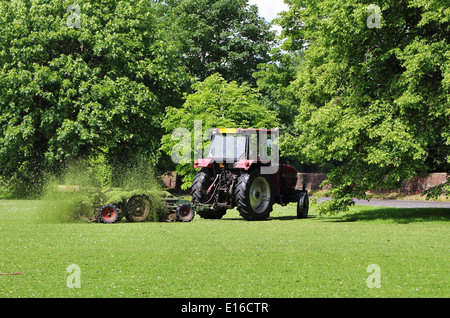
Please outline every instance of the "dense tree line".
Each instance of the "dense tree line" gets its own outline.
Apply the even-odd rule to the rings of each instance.
[[[44,172],[50,170],[58,171],[72,160],[81,159],[111,167],[113,177],[119,175],[124,162],[131,164],[140,158],[146,158],[151,164],[165,168],[160,143],[164,131],[161,126],[167,106],[181,107],[184,93],[191,92],[191,84],[219,71],[226,80],[254,83],[253,73],[259,63],[267,62],[274,33],[269,30],[270,26],[258,15],[256,7],[248,7],[245,0],[212,1],[208,0],[176,0],[160,2],[147,0],[117,1],[77,1],[75,5],[71,1],[51,0],[14,0],[0,2],[0,175],[16,192],[29,193],[39,189]]]
[[[449,9],[445,1],[435,0],[384,1],[328,0],[284,0],[290,7],[276,22],[283,27],[281,39],[277,40],[270,26],[246,0],[129,0],[70,1],[60,0],[0,0],[0,179],[17,193],[29,194],[38,191],[45,173],[59,171],[73,160],[85,160],[101,173],[100,183],[120,184],[120,169],[144,159],[160,171],[176,168],[189,178],[190,169],[185,165],[176,166],[170,161],[171,131],[176,127],[192,128],[196,119],[204,120],[204,126],[232,125],[247,127],[267,126],[273,123],[282,129],[282,153],[305,166],[326,167],[336,200],[325,208],[336,211],[345,207],[353,196],[364,197],[367,190],[397,187],[402,180],[434,171],[450,171],[449,40]]]
[[[390,189],[399,187],[403,180],[434,171],[450,172],[450,47],[448,42],[450,38],[450,9],[445,0],[376,1],[377,5],[370,2],[349,0],[307,1],[286,0],[290,5],[290,10],[282,15],[280,21],[286,38],[285,47],[291,52],[303,51],[304,55],[295,72],[295,78],[288,86],[290,100],[298,100],[298,114],[295,120],[293,135],[285,139],[284,150],[306,162],[335,162],[334,167],[328,175],[335,199],[327,208],[336,212],[341,207],[345,208],[352,197],[366,198],[366,190]]]

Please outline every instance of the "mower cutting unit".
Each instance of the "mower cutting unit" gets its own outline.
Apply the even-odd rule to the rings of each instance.
[[[173,221],[190,222],[194,217],[196,209],[203,209],[202,205],[192,205],[191,200],[181,197],[175,197],[164,191],[125,191],[119,188],[111,188],[104,190],[93,188],[74,186],[59,185],[56,190],[64,192],[78,192],[85,195],[76,197],[83,199],[77,199],[74,208],[75,216],[80,219],[91,222],[109,223],[115,223],[124,218],[129,222],[142,222],[150,220],[163,222],[166,221]]]
[[[156,207],[151,205],[149,197],[143,194],[141,195],[135,195],[130,198],[117,203],[114,203],[101,206],[93,206],[98,211],[95,215],[95,221],[103,223],[115,223],[124,217],[130,222],[142,222],[149,219],[150,211]],[[170,221],[190,222],[195,217],[195,209],[198,207],[191,204],[190,200],[171,196],[162,198],[163,206],[159,208],[161,212],[157,213],[159,222]]]

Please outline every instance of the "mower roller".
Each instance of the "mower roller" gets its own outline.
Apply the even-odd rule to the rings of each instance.
[[[201,204],[194,204],[189,200],[183,197],[176,197],[164,191],[124,191],[118,188],[110,188],[104,191],[96,188],[85,188],[78,186],[71,186],[59,185],[56,190],[67,192],[82,192],[86,194],[85,200],[79,203],[76,207],[76,213],[79,218],[92,222],[97,222],[109,224],[118,222],[124,218],[129,222],[143,222],[152,219],[163,222],[170,221],[190,222],[195,217],[195,211],[205,209]],[[90,218],[85,215],[94,215]]]

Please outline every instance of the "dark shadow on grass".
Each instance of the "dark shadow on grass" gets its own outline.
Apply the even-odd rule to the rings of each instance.
[[[0,200],[28,200],[26,199],[32,200],[36,198],[28,198],[24,196],[20,196],[8,193],[1,193],[0,191]]]
[[[367,221],[383,220],[403,224],[418,222],[446,221],[450,221],[450,209],[444,208],[380,208],[374,209],[373,208],[366,210],[362,210],[354,213],[350,213],[342,216],[334,222],[344,222]]]
[[[235,221],[238,220],[248,222],[264,222],[276,220],[286,221],[290,220],[294,220],[299,219],[294,215],[285,215],[283,216],[269,216],[269,218],[262,220],[248,221],[241,217],[225,217],[221,220],[231,221]],[[309,216],[306,218],[314,218],[314,216]]]
[[[288,220],[292,220],[299,219],[294,215],[282,215],[284,216],[280,216],[270,217],[269,220],[271,219],[274,220],[283,220],[281,221]]]

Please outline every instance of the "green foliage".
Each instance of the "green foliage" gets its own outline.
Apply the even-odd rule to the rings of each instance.
[[[268,24],[246,0],[169,0],[165,1],[123,0],[76,1],[80,14],[80,26],[73,27],[73,12],[66,10],[74,2],[67,0],[0,0],[0,172],[3,194],[7,188],[13,196],[35,193],[44,187],[46,173],[56,173],[75,160],[86,160],[99,186],[123,186],[122,173],[145,158],[147,163],[163,171],[174,168],[169,156],[176,142],[169,133],[182,126],[192,132],[195,120],[202,120],[202,132],[211,127],[281,127],[283,134],[281,149],[283,155],[310,165],[333,167],[329,177],[338,210],[344,209],[350,197],[365,197],[367,190],[395,188],[405,179],[435,171],[450,171],[450,91],[449,9],[444,0],[379,1],[379,27],[370,27],[369,22],[375,11],[368,10],[370,2],[353,0],[285,0],[290,7],[277,21],[283,28],[281,49],[269,50],[275,45],[275,35]],[[179,165],[176,170],[183,175],[186,188],[194,174],[192,165]],[[445,186],[435,189],[442,192]]]
[[[298,113],[298,105],[300,102],[290,90],[290,84],[295,78],[296,70],[302,59],[303,52],[297,53],[287,53],[279,48],[276,48],[271,51],[271,60],[270,62],[259,65],[259,70],[253,74],[257,81],[257,85],[263,97],[263,101],[267,108],[276,112],[281,124],[280,129],[283,135],[292,130],[295,118]]]
[[[159,24],[154,6],[151,1],[77,1],[81,13],[80,28],[69,28],[67,24],[70,13],[66,11],[72,1],[28,1],[0,1],[0,110],[0,174],[13,181],[26,193],[31,189],[20,185],[41,186],[35,183],[42,177],[40,172],[49,167],[59,168],[59,163],[75,158],[101,155],[109,163],[114,164],[132,158],[135,154],[142,153],[157,160],[157,150],[162,132],[160,124],[165,105],[177,103],[181,96],[181,89],[189,79],[181,63],[178,45]]]
[[[252,75],[257,69],[258,64],[269,61],[269,53],[276,34],[270,30],[270,24],[258,15],[256,6],[248,6],[248,0],[164,0],[165,8],[164,12],[175,36],[181,44],[183,53],[183,62],[190,75],[201,81],[215,73],[220,73],[227,81],[247,82],[251,84],[256,84]]]
[[[191,134],[191,141],[195,138],[194,133],[195,121],[201,122],[201,126],[196,127],[200,129],[203,137],[208,128],[276,128],[279,123],[275,113],[267,109],[262,105],[261,96],[256,89],[254,89],[245,84],[239,85],[235,82],[228,82],[219,74],[213,74],[202,82],[198,82],[193,85],[194,93],[185,96],[185,102],[181,108],[169,107],[165,118],[162,125],[166,130],[167,134],[163,136],[161,149],[169,155],[180,140],[172,138],[172,132],[178,128],[186,128]],[[177,167],[177,172],[184,176],[183,181],[183,188],[189,188],[193,179],[195,173],[192,162],[180,163]],[[209,145],[208,141],[203,141],[203,148]],[[192,142],[192,154],[196,151]]]
[[[368,28],[367,20],[371,12],[367,11],[368,4],[357,1],[311,1],[289,0],[290,10],[280,20],[287,38],[284,48],[293,51],[304,50],[303,62],[299,64],[295,78],[290,85],[290,89],[300,101],[299,113],[295,121],[295,132],[287,138],[281,148],[287,153],[299,156],[303,162],[317,163],[335,160],[341,162],[329,176],[333,196],[340,202],[348,202],[347,198],[356,197],[364,198],[367,190],[389,189],[398,187],[402,181],[427,172],[450,170],[450,154],[449,51],[448,36],[450,29],[448,18],[449,9],[443,1],[382,1],[377,4],[381,7],[380,28]]]
[[[42,180],[46,170],[56,171],[75,158],[91,160],[103,165],[97,167],[105,182],[110,178],[117,183],[123,164],[145,156],[162,169],[170,168],[159,149],[163,131],[161,124],[167,106],[181,107],[183,93],[190,90],[193,79],[203,79],[219,70],[228,80],[255,83],[252,75],[258,63],[267,61],[270,47],[274,37],[269,25],[257,14],[256,7],[248,7],[246,0],[173,0],[161,2],[139,0],[125,1],[119,0],[81,1],[57,0],[0,0],[0,173],[17,194],[34,193],[44,186]],[[74,4],[79,10],[79,26],[74,25],[78,16],[74,15]]]
[[[113,170],[107,159],[105,154],[102,153],[97,156],[90,156],[87,161],[86,165],[89,172],[97,182],[100,186],[104,187],[112,184],[113,174]]]

